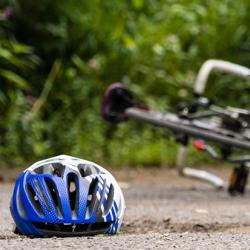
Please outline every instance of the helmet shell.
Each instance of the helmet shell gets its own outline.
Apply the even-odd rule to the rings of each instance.
[[[119,231],[122,221],[125,209],[125,201],[121,189],[112,175],[102,167],[92,162],[65,155],[62,155],[40,161],[32,165],[21,173],[15,184],[10,205],[10,210],[18,231],[22,234],[38,236],[69,236],[92,235],[100,233],[105,233],[114,234]]]

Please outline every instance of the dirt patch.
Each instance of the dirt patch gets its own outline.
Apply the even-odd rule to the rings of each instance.
[[[183,233],[187,232],[191,233],[200,232],[206,233],[219,232],[250,232],[250,224],[246,224],[230,223],[226,224],[214,223],[209,224],[207,223],[202,224],[196,223],[171,223],[170,219],[166,220],[159,222],[149,220],[145,220],[135,221],[131,223],[124,223],[122,227],[122,232],[126,234],[146,233],[151,232],[158,232],[179,233]]]

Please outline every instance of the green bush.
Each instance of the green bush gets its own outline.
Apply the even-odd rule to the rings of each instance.
[[[63,1],[56,0],[52,1],[11,0],[0,2],[0,108],[1,112],[0,131],[0,162],[11,165],[22,164],[45,157],[63,153],[78,156],[113,165],[155,165],[174,164],[174,156],[176,152],[176,145],[173,140],[156,129],[136,123],[129,123],[118,126],[111,126],[103,122],[99,113],[101,98],[106,88],[111,82],[118,81],[125,82],[154,106],[162,110],[175,108],[180,98],[190,98],[196,73],[202,63],[209,58],[219,58],[250,66],[249,52],[250,48],[249,22],[250,2],[246,0],[238,1],[228,0],[202,1],[194,0],[186,1],[158,0],[102,1],[98,0],[88,1],[79,0]],[[206,92],[208,96],[216,96],[222,104],[249,106],[249,84],[238,79],[226,76],[222,78],[215,75],[209,80],[216,81],[216,87],[212,83]],[[8,6],[13,12],[7,19],[4,14]],[[241,92],[241,99],[237,98]]]

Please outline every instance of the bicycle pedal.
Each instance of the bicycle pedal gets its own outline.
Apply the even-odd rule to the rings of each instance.
[[[245,190],[247,182],[249,172],[247,167],[243,165],[242,165],[234,168],[233,172],[230,178],[228,190],[229,194],[233,196],[239,195],[243,195],[245,192]]]

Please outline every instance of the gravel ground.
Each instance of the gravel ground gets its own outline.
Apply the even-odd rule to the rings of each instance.
[[[1,196],[0,197],[0,249],[54,249],[58,248],[63,249],[85,249],[89,248],[94,249],[250,249],[250,190],[242,197],[230,197],[225,190],[219,191],[214,190],[210,185],[189,179],[182,179],[172,170],[154,168],[154,169],[121,170],[112,171],[123,187],[127,208],[123,224],[120,235],[112,236],[102,236],[74,238],[62,238],[32,239],[22,236],[17,236],[12,232],[13,224],[8,207],[13,184],[9,182],[0,183]],[[227,169],[221,170],[213,170],[227,181],[229,173]]]

